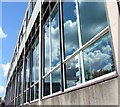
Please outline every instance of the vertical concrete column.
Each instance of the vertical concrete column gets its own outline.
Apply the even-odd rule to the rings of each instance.
[[[114,56],[116,67],[116,69],[119,76],[120,74],[120,56],[119,58],[120,54],[119,56],[120,52],[120,46],[119,48],[120,44],[119,46],[120,34],[120,29],[119,28],[120,24],[120,20],[119,22],[120,18],[118,8],[117,1],[116,0],[114,1],[106,0],[106,5],[108,16],[108,18],[110,26],[110,32],[112,36],[111,37],[113,46]],[[116,103],[117,105],[120,100],[119,98],[118,100],[118,95],[120,95],[120,92],[118,91],[116,93],[115,91],[116,97]],[[117,81],[119,85],[120,80],[118,76],[118,81]],[[113,88],[117,88],[119,87],[115,87]],[[118,90],[120,89],[116,89]],[[119,104],[120,106],[120,103]]]

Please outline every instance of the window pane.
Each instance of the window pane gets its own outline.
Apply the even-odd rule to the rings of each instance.
[[[30,100],[30,90],[27,90],[27,102],[31,101]]]
[[[58,16],[58,7],[57,5],[53,12],[50,18],[50,26],[51,32],[52,46],[52,67],[55,67],[59,62],[60,64],[60,43],[59,28],[59,24],[57,23],[59,23],[58,19],[59,21]]]
[[[65,44],[64,42],[65,47],[64,45],[65,49],[65,58],[70,55],[77,50],[79,46],[78,31],[77,22],[76,11],[76,7],[75,2],[63,2],[63,11],[64,25],[64,40]]]
[[[81,83],[82,81],[82,80],[81,76],[82,78],[81,73],[80,60],[80,56],[78,55],[76,56],[70,60],[70,61],[66,63],[66,70],[65,68],[66,72],[66,88],[73,87],[71,86],[76,86],[76,85]]]
[[[22,88],[23,80],[23,71],[22,66],[19,71],[19,94],[23,93],[22,92]]]
[[[53,93],[57,92],[61,90],[61,76],[60,71],[61,69],[59,67],[59,69],[53,72],[52,75],[52,91]]]
[[[34,45],[32,52],[32,80],[31,84],[34,84],[35,80],[34,75],[35,77],[35,70],[36,58],[36,50]]]
[[[49,21],[48,21],[45,26],[45,38],[44,36],[45,42],[45,55],[44,53],[45,57],[44,55],[45,59],[45,66],[44,64],[45,69],[44,74],[48,73],[50,69],[50,43],[49,30]]]
[[[35,86],[35,99],[38,99],[39,97],[39,84],[38,82]]]
[[[46,96],[50,94],[50,76],[47,76],[44,80],[44,96]]]
[[[34,100],[34,85],[31,89],[31,101]]]
[[[24,103],[26,103],[26,92],[24,92]]]
[[[30,54],[28,54],[26,61],[26,79],[25,84],[26,82],[26,89],[29,88],[30,84],[29,75],[30,77]]]
[[[80,17],[81,29],[82,39],[82,43],[83,45],[96,35],[98,33],[102,30],[107,26],[108,26],[106,14],[105,9],[104,2],[83,2],[80,0],[79,1],[79,9]]]
[[[17,87],[19,87],[19,82],[20,82],[19,79],[19,72],[17,72],[16,77],[17,75],[16,80],[17,78],[16,88],[16,97],[18,96],[19,92],[19,88],[18,89]]]
[[[35,79],[36,83],[39,79],[39,42],[37,40],[36,49],[36,68]]]
[[[19,101],[20,99],[20,104],[22,104],[23,100],[23,94],[18,98],[20,98]]]
[[[115,70],[113,59],[112,50],[110,39],[110,36],[108,32],[106,35],[105,33],[105,36],[101,38],[91,45],[86,49],[83,52],[84,56],[84,60],[85,74],[85,80],[87,81],[103,75],[111,72]]]

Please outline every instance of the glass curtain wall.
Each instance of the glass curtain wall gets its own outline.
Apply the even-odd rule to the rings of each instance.
[[[58,3],[51,11],[51,5],[48,5],[47,10],[48,8],[49,12],[43,13],[49,15],[43,26],[44,32],[43,39],[44,37],[44,69],[42,78],[43,80],[43,97],[46,96],[53,94],[60,91],[61,90],[61,86],[64,86],[64,90],[69,89],[67,88],[78,86],[78,85],[96,78],[110,73],[114,71],[115,71],[115,66],[113,56],[111,41],[111,37],[109,25],[107,19],[105,4],[102,0],[102,2],[90,2],[78,0],[79,1],[73,0],[72,2],[68,2],[64,1],[60,3],[62,7],[58,8],[59,7]],[[61,79],[63,79],[63,84],[61,84]],[[60,50],[60,46],[64,48]],[[63,74],[61,74],[61,70],[63,70]],[[58,12],[63,12],[61,13],[63,14],[60,13],[60,17]],[[62,56],[63,60],[60,60]],[[62,37],[61,42],[60,41],[60,37],[61,39]],[[61,53],[65,53],[63,54],[61,56]],[[62,67],[63,69],[60,68]],[[62,75],[63,77],[60,76]]]
[[[51,5],[48,5],[48,10],[50,14],[50,16],[45,23],[44,28],[45,32],[44,37],[44,46],[45,50],[44,55],[44,66],[43,79],[44,83],[43,81],[44,87],[43,91],[43,96],[46,96],[56,92],[59,92],[61,89],[61,76],[60,69],[61,71],[60,64],[60,38],[59,31],[60,33],[59,28],[59,17],[58,8],[58,4],[55,5],[53,11]]]
[[[31,93],[31,101],[39,98],[39,38],[37,38],[32,47],[32,67],[31,82],[31,87],[30,85]]]
[[[24,103],[31,101],[30,100],[30,94],[28,94],[30,91],[30,87],[29,89],[30,85],[30,53],[29,51],[26,57],[25,66],[26,64],[25,69],[25,87],[24,91],[25,89],[24,94]]]

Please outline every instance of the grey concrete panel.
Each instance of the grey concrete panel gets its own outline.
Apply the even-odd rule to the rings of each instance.
[[[118,105],[118,78],[114,78],[116,79],[113,79],[100,83],[87,87],[73,91],[59,95],[46,99],[45,99],[41,101],[40,102],[41,105]]]

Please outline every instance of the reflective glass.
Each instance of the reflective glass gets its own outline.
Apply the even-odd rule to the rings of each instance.
[[[50,18],[50,28],[51,40],[52,44],[51,42],[52,47],[51,45],[52,49],[52,67],[55,67],[59,62],[60,64],[60,43],[59,28],[59,23],[58,19],[59,21],[58,14],[58,7],[57,5],[53,12]]]
[[[34,85],[31,89],[31,101],[34,100]]]
[[[36,61],[36,50],[34,45],[32,52],[32,79],[31,84],[34,84],[35,80],[35,76],[34,78],[35,75],[35,71]]]
[[[21,69],[21,94],[23,90],[23,66]]]
[[[60,74],[61,70],[59,67],[59,69],[53,72],[52,75],[52,93],[53,93],[57,92],[61,90],[61,72]]]
[[[39,84],[38,82],[35,86],[35,99],[38,99],[39,97]]]
[[[30,54],[28,54],[26,60],[26,82],[25,80],[26,85],[26,89],[29,88],[30,82],[29,78],[30,76]]]
[[[44,96],[50,95],[50,76],[47,76],[44,80]]]
[[[23,93],[22,92],[22,88],[23,78],[23,73],[22,66],[19,71],[19,94]]]
[[[39,42],[37,40],[36,49],[36,66],[35,79],[36,83],[39,79]]]
[[[106,14],[104,2],[85,2],[88,0],[84,0],[84,2],[81,0],[79,0],[79,6],[80,22],[82,39],[82,43],[83,45],[87,42],[97,34],[101,31],[107,26],[108,26]]]
[[[44,30],[45,28],[45,38],[44,36],[45,44],[45,55],[44,53],[45,57],[44,55],[45,59],[45,63],[44,68],[45,69],[44,74],[48,73],[50,69],[50,39],[49,32],[50,34],[49,29],[50,31],[49,26],[49,22],[50,21],[46,22],[45,26]]]
[[[24,103],[26,103],[26,92],[24,92]]]
[[[23,94],[19,97],[20,99],[20,104],[24,103],[23,102]]]
[[[75,0],[72,1],[74,2],[63,2],[63,12],[64,26],[64,42],[65,54],[65,58],[72,54],[73,53],[78,49],[79,45],[78,31],[77,20],[76,11],[76,7]]]
[[[30,90],[27,90],[27,94],[26,92],[27,96],[26,94],[27,98],[27,102],[31,101],[30,100]]]
[[[101,38],[87,48],[83,51],[84,56],[84,60],[85,74],[85,79],[86,81],[96,78],[105,74],[107,74],[115,70],[113,58],[112,52],[112,48],[110,38],[110,34],[108,33],[106,34]]]
[[[67,88],[78,85],[79,84],[82,82],[81,70],[80,63],[80,56],[78,55],[76,56],[70,60],[70,61],[66,63],[66,67],[65,72],[66,70],[65,74],[66,72],[65,76],[66,74],[66,88]]]

